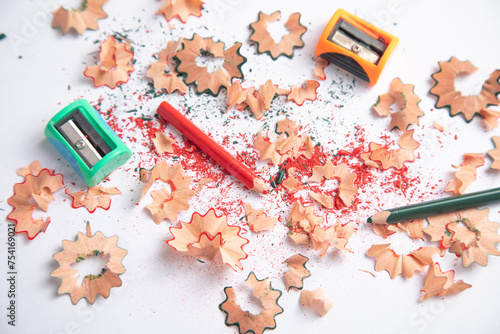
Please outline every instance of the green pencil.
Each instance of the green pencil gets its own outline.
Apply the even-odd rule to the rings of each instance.
[[[368,218],[366,222],[377,224],[393,224],[404,221],[407,221],[448,212],[456,211],[479,206],[498,201],[500,201],[500,188],[494,188],[494,189],[458,196],[449,197],[433,201],[415,204],[382,211]]]

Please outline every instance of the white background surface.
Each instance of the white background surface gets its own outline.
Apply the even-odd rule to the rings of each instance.
[[[124,2],[112,0],[103,7],[110,17],[99,21],[100,30],[64,35],[50,27],[51,16],[43,8],[57,1],[0,1],[0,31],[8,35],[0,44],[0,151],[3,156],[0,166],[0,242],[7,240],[7,215],[11,209],[7,202],[14,184],[22,180],[14,171],[36,159],[44,166],[64,175],[66,185],[74,191],[84,186],[43,135],[43,130],[48,120],[65,105],[82,97],[94,102],[103,97],[103,107],[117,104],[117,114],[133,109],[151,117],[161,101],[167,98],[173,105],[200,106],[192,120],[219,140],[237,130],[254,136],[261,128],[272,127],[283,115],[267,117],[260,122],[249,116],[232,127],[221,128],[218,124],[237,112],[211,114],[214,109],[225,110],[225,91],[216,98],[192,93],[167,95],[141,102],[132,93],[145,94],[149,80],[145,75],[155,54],[171,39],[191,38],[193,33],[223,41],[227,46],[243,41],[242,53],[249,59],[242,69],[249,83],[259,85],[269,78],[284,88],[312,78],[313,56],[318,37],[337,8],[343,8],[400,37],[401,42],[375,87],[368,87],[357,79],[355,88],[344,90],[332,81],[352,82],[351,76],[330,66],[318,92],[318,99],[298,107],[281,99],[274,101],[270,115],[286,107],[289,117],[314,130],[317,140],[334,152],[343,147],[346,136],[356,124],[366,128],[368,140],[379,141],[390,121],[373,115],[369,108],[378,95],[386,92],[392,78],[399,77],[406,83],[413,83],[425,114],[416,130],[422,145],[418,150],[420,159],[409,165],[409,175],[420,177],[422,182],[412,190],[425,198],[440,196],[453,174],[452,164],[460,164],[463,153],[485,153],[494,147],[489,138],[500,133],[498,129],[486,133],[479,118],[467,125],[460,117],[450,118],[446,110],[434,110],[435,98],[427,94],[433,83],[430,76],[437,68],[437,62],[455,56],[462,60],[470,59],[479,71],[460,83],[466,92],[476,93],[490,73],[499,66],[498,45],[500,34],[498,23],[499,3],[495,1],[275,1],[207,0],[200,18],[190,17],[186,24],[172,20],[175,29],[169,29],[164,17],[154,15],[162,3],[150,0]],[[113,197],[110,211],[98,210],[93,215],[82,209],[71,209],[69,198],[61,190],[47,212],[35,214],[53,219],[46,232],[29,241],[24,234],[16,236],[17,264],[16,328],[7,325],[7,251],[1,247],[0,263],[0,333],[235,333],[237,327],[226,327],[218,304],[224,300],[223,286],[239,286],[252,270],[261,278],[270,277],[274,287],[284,291],[280,301],[285,313],[277,316],[275,333],[321,332],[364,333],[497,333],[500,323],[498,316],[500,259],[489,256],[489,265],[483,268],[475,264],[466,269],[449,254],[441,262],[444,270],[455,269],[457,278],[472,284],[472,288],[457,296],[418,302],[425,275],[418,274],[412,279],[390,279],[386,272],[376,273],[376,279],[358,269],[373,271],[374,261],[364,255],[372,244],[386,242],[371,232],[362,222],[380,208],[411,202],[399,194],[385,194],[382,184],[367,185],[364,198],[370,198],[374,206],[337,219],[340,223],[353,222],[360,226],[349,243],[354,253],[329,253],[323,259],[311,248],[297,248],[288,242],[284,225],[288,210],[273,206],[274,213],[282,213],[282,221],[273,232],[257,236],[247,232],[249,258],[241,262],[245,270],[236,272],[218,263],[201,264],[191,257],[177,253],[164,242],[171,237],[167,227],[177,224],[165,221],[157,227],[145,209],[146,201],[136,206],[142,185],[133,170],[144,157],[140,145],[131,145],[135,155],[128,164],[111,174],[109,185],[118,187],[124,195]],[[90,220],[94,232],[100,230],[107,236],[119,235],[119,246],[129,251],[123,262],[128,272],[122,275],[123,287],[112,289],[109,299],[98,298],[93,306],[83,301],[73,307],[67,295],[56,295],[59,281],[49,275],[57,266],[51,255],[62,250],[61,239],[75,240],[77,232],[85,230],[84,220]],[[305,48],[295,50],[293,59],[282,57],[273,62],[268,55],[255,55],[255,46],[249,44],[249,24],[256,21],[259,10],[269,14],[280,9],[284,18],[295,12],[301,12],[301,22],[309,29],[304,36]],[[90,79],[83,77],[84,66],[95,64],[96,40],[104,40],[109,33],[127,31],[134,44],[136,63],[130,82],[114,90],[94,87]],[[285,292],[282,277],[284,259],[299,251],[310,258],[311,277],[305,280],[306,289],[324,288],[335,307],[323,318],[298,304],[299,292]],[[498,185],[500,174],[489,170],[490,158],[478,171],[478,179],[468,190],[475,191]],[[190,201],[192,207],[178,217],[187,222],[194,211],[205,212],[214,204],[215,193],[208,190]],[[246,198],[261,208],[259,196],[227,183],[230,198]],[[424,245],[397,234],[388,241],[405,251]],[[332,103],[344,105],[333,110],[328,101],[334,92],[349,92]],[[490,206],[490,220],[500,222],[499,205]],[[325,114],[333,119],[333,129],[318,120]],[[442,134],[431,128],[435,119],[446,127]],[[244,146],[232,148],[233,152],[252,150]],[[63,1],[65,5],[77,6],[76,1]],[[432,193],[426,185],[437,185]],[[240,218],[236,213],[229,223]]]

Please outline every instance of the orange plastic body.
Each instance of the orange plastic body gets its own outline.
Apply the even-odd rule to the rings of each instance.
[[[316,47],[315,54],[319,56],[330,53],[343,55],[353,59],[362,69],[366,74],[369,84],[374,85],[377,81],[385,65],[400,39],[392,35],[349,13],[342,9],[338,9],[329,22],[323,32]],[[381,38],[386,45],[386,49],[376,64],[370,62],[361,57],[357,54],[329,40],[329,36],[339,20],[343,20],[354,26],[365,33],[376,39]]]

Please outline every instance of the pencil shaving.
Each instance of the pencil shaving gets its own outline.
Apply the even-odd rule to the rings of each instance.
[[[477,153],[463,154],[464,159],[460,166],[453,165],[454,168],[457,169],[454,179],[449,182],[447,186],[445,191],[454,193],[454,195],[463,195],[468,187],[472,183],[476,180],[477,174],[477,168],[485,164],[485,159],[484,155]]]
[[[151,212],[155,224],[160,224],[165,218],[173,222],[177,220],[178,212],[189,209],[189,200],[196,192],[188,188],[184,188],[174,189],[170,192],[164,187],[159,190],[154,190],[150,193],[154,201],[145,207]]]
[[[183,94],[188,92],[188,88],[179,76],[175,69],[175,62],[174,58],[176,55],[179,48],[182,44],[184,38],[180,37],[177,41],[169,41],[165,49],[161,50],[158,55],[158,61],[151,64],[151,66],[146,75],[153,80],[155,89],[165,89],[169,95],[177,90]]]
[[[489,254],[499,256],[500,252],[496,249],[496,244],[500,242],[500,237],[497,233],[499,223],[489,221],[489,209],[469,209],[461,211],[428,217],[429,224],[423,231],[431,237],[431,241],[440,241],[442,249],[449,249],[449,252],[454,253],[461,257],[463,265],[465,268],[475,261],[482,266],[487,266],[487,257]]]
[[[75,208],[85,207],[90,213],[94,213],[98,207],[106,210],[110,209],[111,201],[110,195],[121,195],[121,192],[115,187],[106,188],[97,186],[93,186],[95,187],[90,187],[86,190],[72,193],[68,188],[64,192],[72,198],[72,207]]]
[[[295,175],[296,168],[294,167],[290,167],[287,172],[288,176],[284,179],[282,183],[283,187],[284,187],[290,191],[297,191],[303,189],[302,182],[295,178],[294,173]]]
[[[253,296],[259,300],[262,306],[258,314],[254,314],[248,311],[243,311],[237,302],[237,296],[233,287],[225,287],[224,292],[226,297],[225,301],[219,305],[219,309],[225,313],[226,317],[225,322],[226,326],[237,326],[240,334],[250,333],[261,334],[267,329],[276,329],[276,324],[275,317],[283,312],[283,308],[277,303],[282,294],[280,290],[273,289],[269,278],[258,280],[252,271],[244,283],[253,289]]]
[[[302,155],[309,159],[312,157],[312,153],[314,146],[309,136],[302,137],[296,134],[291,134],[285,135],[285,133],[281,133],[277,139],[272,143],[267,135],[265,138],[260,131],[254,143],[254,149],[259,150],[259,160],[263,160],[270,159],[275,164],[281,164],[289,158],[296,158]],[[286,119],[278,122],[278,127],[280,126],[280,122],[288,122]]]
[[[321,287],[313,291],[305,290],[301,292],[300,298],[300,302],[306,306],[312,308],[322,317],[326,315],[333,307],[333,303],[327,298],[325,292]]]
[[[423,231],[424,219],[416,219],[409,222],[403,222],[395,224],[372,224],[373,231],[378,235],[385,239],[389,236],[399,231],[403,231],[407,233],[410,238],[415,239],[419,239],[424,241]]]
[[[60,27],[63,35],[65,35],[68,31],[72,29],[81,35],[86,30],[98,30],[98,20],[108,17],[102,8],[102,6],[109,0],[83,0],[80,9],[73,9],[69,10],[65,9],[61,6],[53,13],[52,28],[56,28]]]
[[[337,230],[342,230],[342,226],[338,225],[331,226],[327,228],[322,228],[320,225],[314,226],[312,233],[310,235],[311,242],[315,250],[320,250],[320,256],[324,257],[329,249],[331,247],[352,253],[352,250],[345,248],[348,242],[349,234],[344,234],[344,236],[339,236],[339,231]]]
[[[344,204],[348,207],[352,204],[354,195],[357,193],[357,187],[355,186],[356,174],[348,171],[347,169],[347,165],[342,163],[336,166],[335,167],[331,161],[327,161],[324,166],[313,166],[313,175],[308,179],[307,183],[317,182],[321,182],[324,180],[329,180],[338,179],[339,181],[338,189],[339,193],[339,196]]]
[[[293,205],[288,219],[286,224],[289,229],[289,236],[295,243],[300,244],[308,244],[310,241],[309,236],[313,231],[314,227],[323,224],[324,218],[314,214],[314,207],[310,206],[304,207],[299,201],[295,201]]]
[[[145,182],[145,184],[142,190],[140,202],[144,197],[153,184],[156,180],[160,180],[167,183],[171,186],[172,190],[181,189],[188,189],[190,186],[192,178],[183,174],[182,166],[179,163],[171,167],[167,162],[163,161],[154,166],[151,170],[143,169],[141,167],[140,174],[140,181]]]
[[[489,109],[481,109],[478,114],[482,117],[485,124],[485,128],[488,130],[492,130],[498,127],[499,122],[498,121],[500,118],[500,112],[498,111],[493,110]]]
[[[424,285],[421,291],[424,295],[420,299],[420,301],[424,301],[431,297],[438,296],[442,296],[446,295],[459,293],[473,286],[462,281],[454,281],[455,272],[452,270],[446,272],[442,272],[439,264],[435,263],[434,265],[430,266],[425,280]]]
[[[383,270],[387,271],[392,279],[401,274],[407,278],[412,278],[415,271],[424,272],[426,266],[433,264],[432,255],[439,252],[439,249],[432,247],[422,247],[405,255],[397,254],[390,248],[392,244],[382,244],[378,245],[374,245],[367,251],[367,255],[376,259],[375,267],[375,271],[379,272]]]
[[[270,218],[265,214],[264,209],[257,209],[259,210],[254,209],[249,203],[245,203],[244,206],[245,213],[248,225],[249,225],[251,230],[255,232],[266,231],[273,230],[278,220],[277,218],[272,217]]]
[[[21,233],[25,232],[30,240],[34,238],[41,232],[45,232],[50,222],[50,217],[33,219],[33,214],[36,207],[47,213],[48,206],[54,199],[53,193],[64,186],[63,176],[46,169],[42,169],[38,161],[35,161],[27,167],[24,167],[18,171],[18,175],[24,175],[24,181],[14,185],[14,195],[7,199],[7,203],[13,207],[7,218],[15,222],[15,233]],[[27,174],[31,172],[35,174]]]
[[[249,25],[252,32],[249,40],[257,45],[257,53],[268,53],[274,61],[275,60],[282,55],[292,58],[294,49],[303,47],[302,35],[307,31],[307,27],[300,25],[300,13],[292,13],[285,24],[285,26],[289,33],[283,36],[279,42],[275,41],[268,30],[268,22],[280,21],[281,17],[281,13],[277,11],[269,15],[260,12],[258,21]]]
[[[174,153],[173,144],[176,143],[174,139],[164,133],[160,132],[156,132],[155,137],[153,140],[153,143],[157,151],[160,155],[164,153]]]
[[[424,115],[423,111],[418,107],[418,103],[422,100],[414,94],[414,85],[408,84],[404,84],[399,78],[395,78],[391,83],[389,92],[379,96],[377,102],[371,108],[380,116],[391,116],[390,130],[397,128],[405,132],[411,124],[419,125],[419,117]],[[391,106],[396,102],[402,109],[391,114]]]
[[[247,254],[243,251],[243,246],[249,242],[239,234],[241,230],[239,226],[231,226],[227,224],[227,219],[225,215],[217,216],[213,208],[211,209],[203,216],[198,213],[194,213],[190,222],[180,222],[180,227],[171,227],[170,231],[174,238],[166,242],[177,251],[185,252],[191,255],[207,261],[213,261],[217,255],[221,255],[223,263],[228,265],[235,270],[238,268],[243,269],[240,261],[247,258]]]
[[[94,304],[97,296],[101,294],[104,298],[108,298],[112,287],[119,287],[122,283],[119,276],[125,272],[122,260],[128,252],[124,249],[117,246],[118,236],[106,237],[99,231],[93,235],[92,234],[88,225],[86,235],[80,232],[78,234],[77,240],[73,242],[68,240],[62,241],[64,250],[54,255],[53,258],[59,263],[59,267],[51,273],[51,276],[61,279],[61,283],[57,293],[62,294],[69,293],[72,304],[77,304],[80,299],[85,298],[90,304]],[[106,263],[100,274],[96,275],[89,274],[85,276],[80,287],[77,282],[79,271],[71,267],[72,264],[85,260],[87,257],[92,255],[105,257],[109,255],[109,259]]]
[[[195,84],[198,94],[206,92],[216,96],[222,87],[229,87],[233,78],[242,78],[241,66],[246,62],[246,58],[239,53],[242,43],[237,43],[225,51],[223,42],[215,42],[210,38],[202,38],[195,33],[192,39],[184,41],[184,48],[177,52],[176,56],[179,62],[177,68],[178,72],[186,75],[185,83],[190,84]],[[222,60],[222,65],[216,67],[214,71],[206,66],[199,66],[196,59],[199,58],[213,58]]]
[[[182,23],[186,23],[189,16],[191,15],[197,17],[201,17],[201,10],[204,2],[200,0],[167,0],[162,6],[156,14],[159,15],[163,14],[168,22],[169,21],[176,16]]]
[[[316,59],[316,64],[314,69],[314,73],[317,78],[321,80],[326,80],[325,68],[329,65],[329,62],[323,58],[319,57],[321,58]]]
[[[309,260],[308,258],[299,254],[297,254],[285,260],[285,261],[289,270],[283,274],[283,278],[287,292],[292,288],[300,290],[303,288],[303,283],[304,279],[311,276],[310,271],[306,268],[306,264]]]
[[[500,136],[495,136],[491,138],[496,148],[489,151],[488,150],[488,154],[493,160],[490,167],[493,169],[500,169]]]
[[[361,154],[361,157],[367,166],[373,167],[385,170],[392,167],[399,170],[403,168],[406,162],[413,162],[415,159],[414,150],[419,147],[419,143],[413,139],[414,130],[410,130],[403,133],[398,141],[399,149],[388,149],[388,147],[373,142],[369,144],[370,150],[368,153]]]
[[[500,92],[500,84],[498,80],[500,77],[500,70],[495,70],[485,82],[479,94],[475,95],[464,96],[461,92],[456,90],[455,85],[455,80],[458,74],[469,74],[474,72],[478,69],[468,61],[463,62],[454,57],[447,62],[439,61],[440,70],[432,75],[435,84],[429,92],[437,97],[436,108],[441,108],[445,107],[449,109],[450,116],[461,114],[468,123],[482,110],[486,108],[490,105],[498,105],[499,103],[497,96]]]
[[[109,36],[104,42],[101,42],[101,49],[99,53],[99,65],[87,66],[84,72],[84,76],[92,78],[95,87],[107,86],[113,90],[119,84],[128,82],[129,78],[129,73],[135,70],[132,64],[134,54],[131,50],[131,46],[127,43],[123,43],[117,42],[113,36]]]
[[[288,94],[287,101],[293,100],[298,106],[302,106],[306,100],[314,101],[317,97],[317,89],[319,86],[319,82],[312,80],[306,80],[305,83],[300,86],[292,85],[290,94]]]

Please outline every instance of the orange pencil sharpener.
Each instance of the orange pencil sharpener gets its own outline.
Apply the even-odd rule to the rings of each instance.
[[[373,86],[377,81],[388,59],[399,41],[398,38],[339,8],[335,13],[323,32],[317,45],[315,53],[326,60],[364,80]]]

